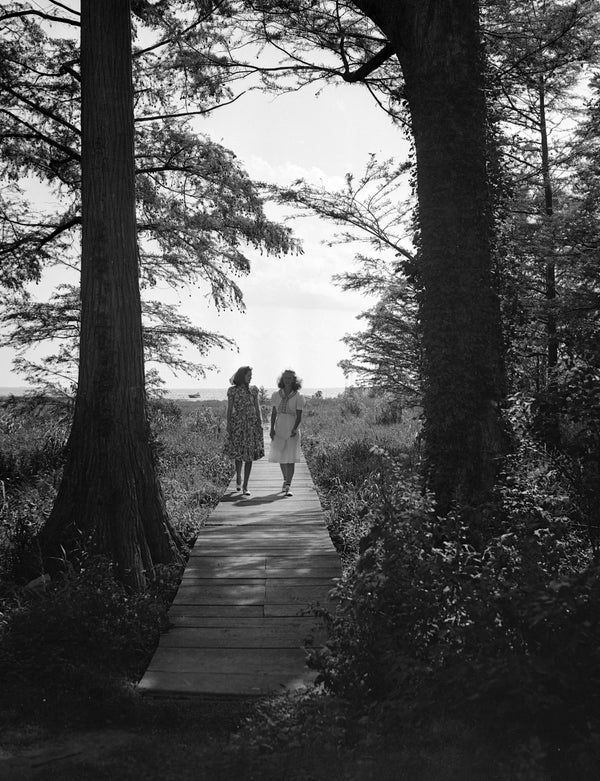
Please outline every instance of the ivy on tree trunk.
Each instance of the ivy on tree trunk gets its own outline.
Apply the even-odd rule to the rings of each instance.
[[[81,330],[78,390],[63,479],[51,514],[40,536],[41,549],[47,565],[78,547],[108,556],[116,565],[120,578],[136,589],[144,588],[147,574],[155,564],[179,562],[179,541],[168,520],[152,456],[146,411],[135,209],[133,95],[131,64],[131,24],[129,0],[81,0],[82,158],[82,201]]]
[[[441,512],[446,512],[456,498],[462,505],[484,502],[495,482],[499,458],[506,448],[500,409],[505,387],[500,310],[492,278],[490,240],[491,221],[486,166],[486,140],[487,126],[478,2],[474,0],[356,0],[355,5],[371,18],[390,40],[401,63],[405,84],[405,97],[410,111],[417,161],[417,187],[419,218],[419,257],[417,265],[420,327],[422,332],[424,365],[424,430],[427,477]]]

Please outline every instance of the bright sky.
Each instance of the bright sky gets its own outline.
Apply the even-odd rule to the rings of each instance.
[[[277,375],[286,367],[295,369],[309,388],[344,386],[345,379],[337,363],[349,353],[341,340],[345,334],[359,330],[363,326],[355,318],[372,303],[360,294],[344,292],[332,283],[331,276],[355,269],[354,254],[361,248],[357,245],[335,245],[329,248],[324,242],[342,229],[307,215],[291,221],[295,233],[302,240],[304,255],[277,258],[254,255],[251,275],[240,283],[244,293],[246,312],[215,313],[213,307],[191,308],[201,324],[235,337],[240,353],[215,351],[209,358],[221,369],[200,383],[200,387],[223,387],[238,365],[249,364],[254,368],[254,380],[258,385],[274,386]],[[236,103],[217,111],[201,125],[203,130],[236,153],[251,177],[259,180],[288,184],[300,177],[336,189],[341,188],[346,172],[361,173],[372,151],[382,159],[407,154],[407,145],[400,133],[364,89],[349,85],[325,89],[318,97],[310,89],[273,98],[257,92],[247,94]],[[287,213],[279,207],[270,210],[270,216],[281,218]],[[168,385],[186,387],[185,378],[177,378]]]
[[[217,312],[199,291],[183,291],[176,295],[168,289],[153,288],[151,297],[180,301],[182,310],[197,326],[220,332],[236,341],[239,351],[214,350],[205,361],[219,367],[200,381],[184,375],[174,376],[168,369],[161,373],[169,388],[208,388],[225,387],[238,365],[251,365],[254,370],[253,382],[271,388],[284,367],[296,370],[307,388],[344,387],[345,379],[337,363],[349,355],[341,337],[363,327],[355,317],[373,303],[359,294],[343,292],[330,281],[332,276],[354,268],[353,256],[361,247],[341,244],[329,248],[323,243],[340,229],[310,216],[291,220],[294,232],[303,243],[303,256],[266,257],[253,252],[251,275],[238,281],[244,293],[246,312]],[[402,159],[407,153],[407,145],[402,135],[364,89],[354,84],[325,88],[318,97],[310,87],[278,98],[253,91],[198,123],[198,129],[234,151],[252,178],[286,185],[299,177],[339,189],[347,172],[361,174],[371,151],[381,159],[394,156]],[[24,385],[22,378],[11,371],[12,350],[0,349],[0,386]],[[286,214],[280,207],[270,207],[268,216],[282,220]],[[36,297],[45,297],[45,283],[33,291]],[[185,353],[187,359],[197,360],[192,351]]]

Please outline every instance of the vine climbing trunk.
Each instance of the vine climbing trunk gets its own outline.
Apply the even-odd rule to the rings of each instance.
[[[131,61],[131,25],[129,0],[81,0],[82,172],[81,332],[78,389],[63,479],[51,514],[39,537],[46,567],[51,569],[58,559],[80,548],[105,555],[115,562],[122,581],[141,590],[154,564],[179,562],[178,539],[168,521],[151,450],[146,408],[135,210],[133,96]]]
[[[486,165],[487,124],[478,2],[474,0],[355,0],[355,5],[368,15],[389,39],[401,63],[416,152],[419,235],[418,280],[420,325],[422,332],[424,364],[424,432],[427,482],[436,495],[439,512],[446,513],[456,499],[461,505],[479,505],[489,497],[506,444],[501,412],[505,383],[500,308],[493,281],[490,243],[491,221]]]

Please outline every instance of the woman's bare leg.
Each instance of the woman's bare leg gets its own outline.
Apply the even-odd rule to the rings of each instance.
[[[244,464],[244,475],[243,490],[246,491],[248,487],[248,483],[252,468],[252,461],[246,461]]]
[[[280,468],[282,473],[284,485],[282,489],[284,491],[287,484],[287,475],[286,464],[280,463]]]

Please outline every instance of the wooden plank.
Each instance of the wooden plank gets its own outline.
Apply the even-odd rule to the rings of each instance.
[[[240,585],[234,584],[229,581],[219,584],[213,580],[214,585],[200,587],[193,584],[181,583],[173,603],[174,606],[185,605],[264,605],[266,595],[264,582],[257,585]]]
[[[265,672],[283,674],[292,674],[304,667],[306,653],[302,648],[262,649],[182,648],[163,647],[161,644],[155,653],[149,667],[153,671],[200,673],[204,672],[225,673],[243,673],[260,674]]]
[[[217,627],[173,627],[161,639],[161,647],[189,648],[264,648],[276,649],[285,648],[297,648],[309,643],[310,645],[323,643],[326,639],[327,634],[324,626],[308,621],[304,630],[298,628],[296,620],[289,619],[290,623],[276,623],[277,619],[271,619],[271,626]]]
[[[306,604],[297,603],[285,604],[269,603],[264,606],[263,611],[265,617],[287,617],[314,616],[314,608]],[[323,609],[331,611],[335,608],[335,603],[330,600],[322,599],[319,603],[318,609]]]
[[[260,578],[235,578],[224,580],[215,579],[210,577],[194,577],[182,582],[180,588],[185,588],[188,594],[195,590],[210,590],[220,594],[229,589],[236,589],[247,586],[256,587],[262,586],[263,592],[268,581],[264,573]],[[327,589],[332,579],[327,576],[322,577],[316,576],[298,576],[294,570],[287,569],[285,575],[276,579],[277,584],[282,587],[295,585],[314,586],[322,586]]]
[[[306,516],[295,516],[292,518],[270,517],[258,516],[255,518],[223,518],[222,522],[217,519],[208,522],[202,529],[235,529],[252,527],[269,531],[279,528],[282,530],[289,530],[290,528],[298,528],[304,530],[322,530],[327,532],[327,527],[321,520]]]
[[[303,605],[322,603],[328,601],[328,594],[329,588],[325,585],[292,585],[285,587],[280,585],[279,580],[267,581],[266,598],[266,603],[270,605],[299,603]]]
[[[241,568],[235,571],[227,570],[217,570],[216,572],[209,566],[204,566],[200,565],[185,571],[182,577],[182,585],[191,581],[200,579],[223,580],[230,580],[235,581],[257,579],[264,579],[266,575],[266,568]]]
[[[168,613],[169,620],[184,617],[194,617],[219,616],[223,617],[232,616],[247,617],[251,616],[256,617],[264,617],[264,607],[261,605],[250,604],[242,605],[206,605],[202,604],[186,605],[173,604]]]
[[[148,671],[138,685],[141,690],[154,695],[174,696],[197,695],[213,695],[259,696],[286,691],[298,690],[309,686],[315,679],[316,673],[305,668],[290,675],[284,675],[273,673],[252,674],[242,673],[172,673]]]
[[[192,549],[191,553],[195,555],[202,556],[211,557],[216,560],[220,560],[226,564],[234,564],[238,561],[242,564],[255,562],[260,557],[268,558],[274,556],[280,557],[285,554],[277,552],[262,554],[254,551],[244,551],[243,555],[239,554],[240,548],[231,550],[224,548],[219,551],[212,551],[204,552],[196,547],[196,550]],[[325,547],[315,553],[306,552],[302,548],[297,552],[290,555],[293,557],[315,558],[320,559],[326,558],[339,562],[339,557],[332,545]]]
[[[282,626],[297,631],[299,637],[304,637],[311,627],[322,624],[322,618],[310,614],[309,616],[256,617],[244,616],[188,616],[179,618],[170,616],[172,628],[230,628],[235,629],[246,628],[260,630],[268,630],[272,627]],[[161,639],[169,637],[167,632]]]
[[[200,538],[200,545],[213,541],[242,541],[249,539],[268,541],[287,540],[297,538],[309,541],[318,537],[326,544],[331,544],[329,535],[324,527],[313,526],[308,528],[296,527],[292,524],[284,524],[271,527],[249,524],[235,527],[231,526],[225,526],[205,527]]]
[[[255,541],[251,539],[244,542],[244,548],[248,551],[259,553],[309,554],[318,554],[323,548],[323,542],[318,540],[313,540],[309,541],[299,539],[293,540],[277,540],[270,543],[261,540]],[[221,550],[230,551],[233,547],[233,543],[215,541],[207,543],[198,553],[201,555],[212,553],[217,553]]]
[[[234,586],[257,586],[264,585],[266,581],[266,569],[259,570],[259,574],[254,577],[243,576],[238,573],[233,576],[222,578],[215,577],[210,573],[200,571],[185,572],[181,582],[181,586],[194,586],[197,588],[204,586],[214,586],[223,588],[229,585]]]
[[[237,583],[268,578],[288,578],[292,576],[300,578],[324,580],[330,581],[338,579],[340,575],[339,568],[334,565],[327,567],[314,567],[297,565],[295,566],[270,567],[267,569],[243,570],[233,573],[227,572],[214,572],[209,568],[199,567],[185,572],[182,578],[182,585],[202,580],[219,581],[229,581]]]

